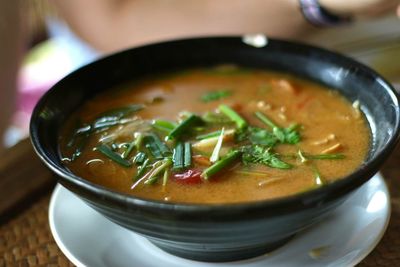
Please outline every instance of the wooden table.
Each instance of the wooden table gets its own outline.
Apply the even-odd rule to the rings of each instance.
[[[24,140],[4,153],[0,158],[0,267],[7,266],[73,266],[59,249],[51,235],[48,222],[48,206],[51,192],[55,185],[56,180],[50,172],[39,160],[33,151],[29,140]],[[358,266],[386,266],[391,267],[400,266],[400,165],[400,144],[395,150],[381,170],[385,178],[391,193],[392,214],[388,228],[383,238],[375,249]]]

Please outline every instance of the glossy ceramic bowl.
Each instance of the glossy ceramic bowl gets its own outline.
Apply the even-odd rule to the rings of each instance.
[[[345,200],[350,194],[374,175],[394,147],[399,138],[399,110],[398,97],[391,85],[375,72],[363,65],[341,55],[317,48],[300,44],[268,39],[264,36],[243,37],[204,38],[180,40],[155,44],[128,50],[103,58],[72,73],[55,85],[38,103],[32,115],[30,130],[31,138],[34,148],[41,159],[57,176],[60,183],[78,196],[100,213],[112,221],[144,236],[162,249],[178,256],[205,261],[229,261],[252,257],[269,251],[285,243],[294,235],[325,217]],[[371,148],[365,161],[359,168],[346,178],[312,191],[280,199],[239,204],[207,205],[167,203],[137,198],[116,192],[87,181],[71,173],[61,162],[58,140],[61,127],[72,112],[94,95],[126,81],[139,79],[145,75],[161,73],[167,71],[197,67],[212,66],[231,63],[248,67],[269,69],[291,73],[323,84],[338,90],[351,101],[359,100],[368,120],[372,134]]]

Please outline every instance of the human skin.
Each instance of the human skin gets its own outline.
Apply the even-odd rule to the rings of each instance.
[[[126,0],[115,1],[105,0],[70,0],[66,1],[60,0],[54,3],[60,15],[81,38],[97,50],[103,52],[109,52],[128,47],[169,39],[194,36],[215,35],[228,35],[248,33],[266,33],[275,37],[290,38],[297,38],[313,28],[303,19],[296,0],[199,0],[136,0],[132,1]],[[77,10],[90,10],[90,12],[77,12]]]
[[[98,51],[106,53],[125,48],[162,40],[194,36],[215,35],[234,35],[248,33],[264,33],[275,37],[300,40],[305,39],[311,34],[317,33],[319,29],[310,25],[303,17],[300,11],[298,0],[163,0],[67,0],[53,0],[55,6],[61,16],[77,35]],[[320,0],[320,4],[334,13],[363,17],[378,15],[390,10],[394,11],[400,0]]]

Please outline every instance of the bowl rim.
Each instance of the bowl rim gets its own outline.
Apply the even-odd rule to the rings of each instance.
[[[370,161],[368,165],[364,164],[344,178],[318,188],[284,197],[271,199],[236,203],[206,204],[196,203],[167,202],[159,200],[146,199],[119,192],[94,183],[77,176],[56,164],[49,156],[41,144],[37,122],[41,111],[46,106],[46,102],[50,95],[54,94],[63,82],[71,76],[78,75],[80,71],[99,64],[116,56],[125,54],[132,50],[138,50],[148,47],[154,47],[167,44],[176,44],[206,41],[214,41],[222,43],[226,41],[246,43],[244,39],[247,35],[241,36],[236,35],[232,36],[211,36],[175,39],[168,41],[164,41],[126,49],[103,56],[91,63],[77,69],[66,76],[50,88],[40,99],[32,112],[29,129],[31,143],[36,153],[44,164],[57,176],[58,181],[74,188],[74,190],[81,191],[89,195],[115,204],[123,210],[133,206],[146,209],[170,212],[194,213],[225,212],[233,213],[245,210],[252,211],[263,210],[264,215],[309,208],[337,198],[355,189],[368,180],[377,172],[379,167],[393,150],[400,139],[400,123],[399,94],[388,81],[374,70],[344,55],[319,47],[295,41],[289,41],[273,38],[267,38],[268,43],[272,42],[287,47],[293,46],[324,55],[336,57],[336,59],[356,67],[361,70],[367,72],[382,83],[391,98],[393,106],[396,110],[395,114],[398,119],[395,124],[393,133],[383,147]]]

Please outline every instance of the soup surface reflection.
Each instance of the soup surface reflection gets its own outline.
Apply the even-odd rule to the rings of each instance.
[[[69,119],[60,137],[61,151],[65,165],[74,173],[92,182],[115,190],[142,198],[174,202],[197,203],[233,203],[276,198],[294,194],[330,183],[351,173],[361,165],[369,149],[370,131],[364,115],[359,108],[360,102],[350,103],[337,92],[317,84],[284,74],[259,70],[242,69],[231,66],[221,66],[216,68],[192,70],[149,78],[112,89],[91,99]]]

